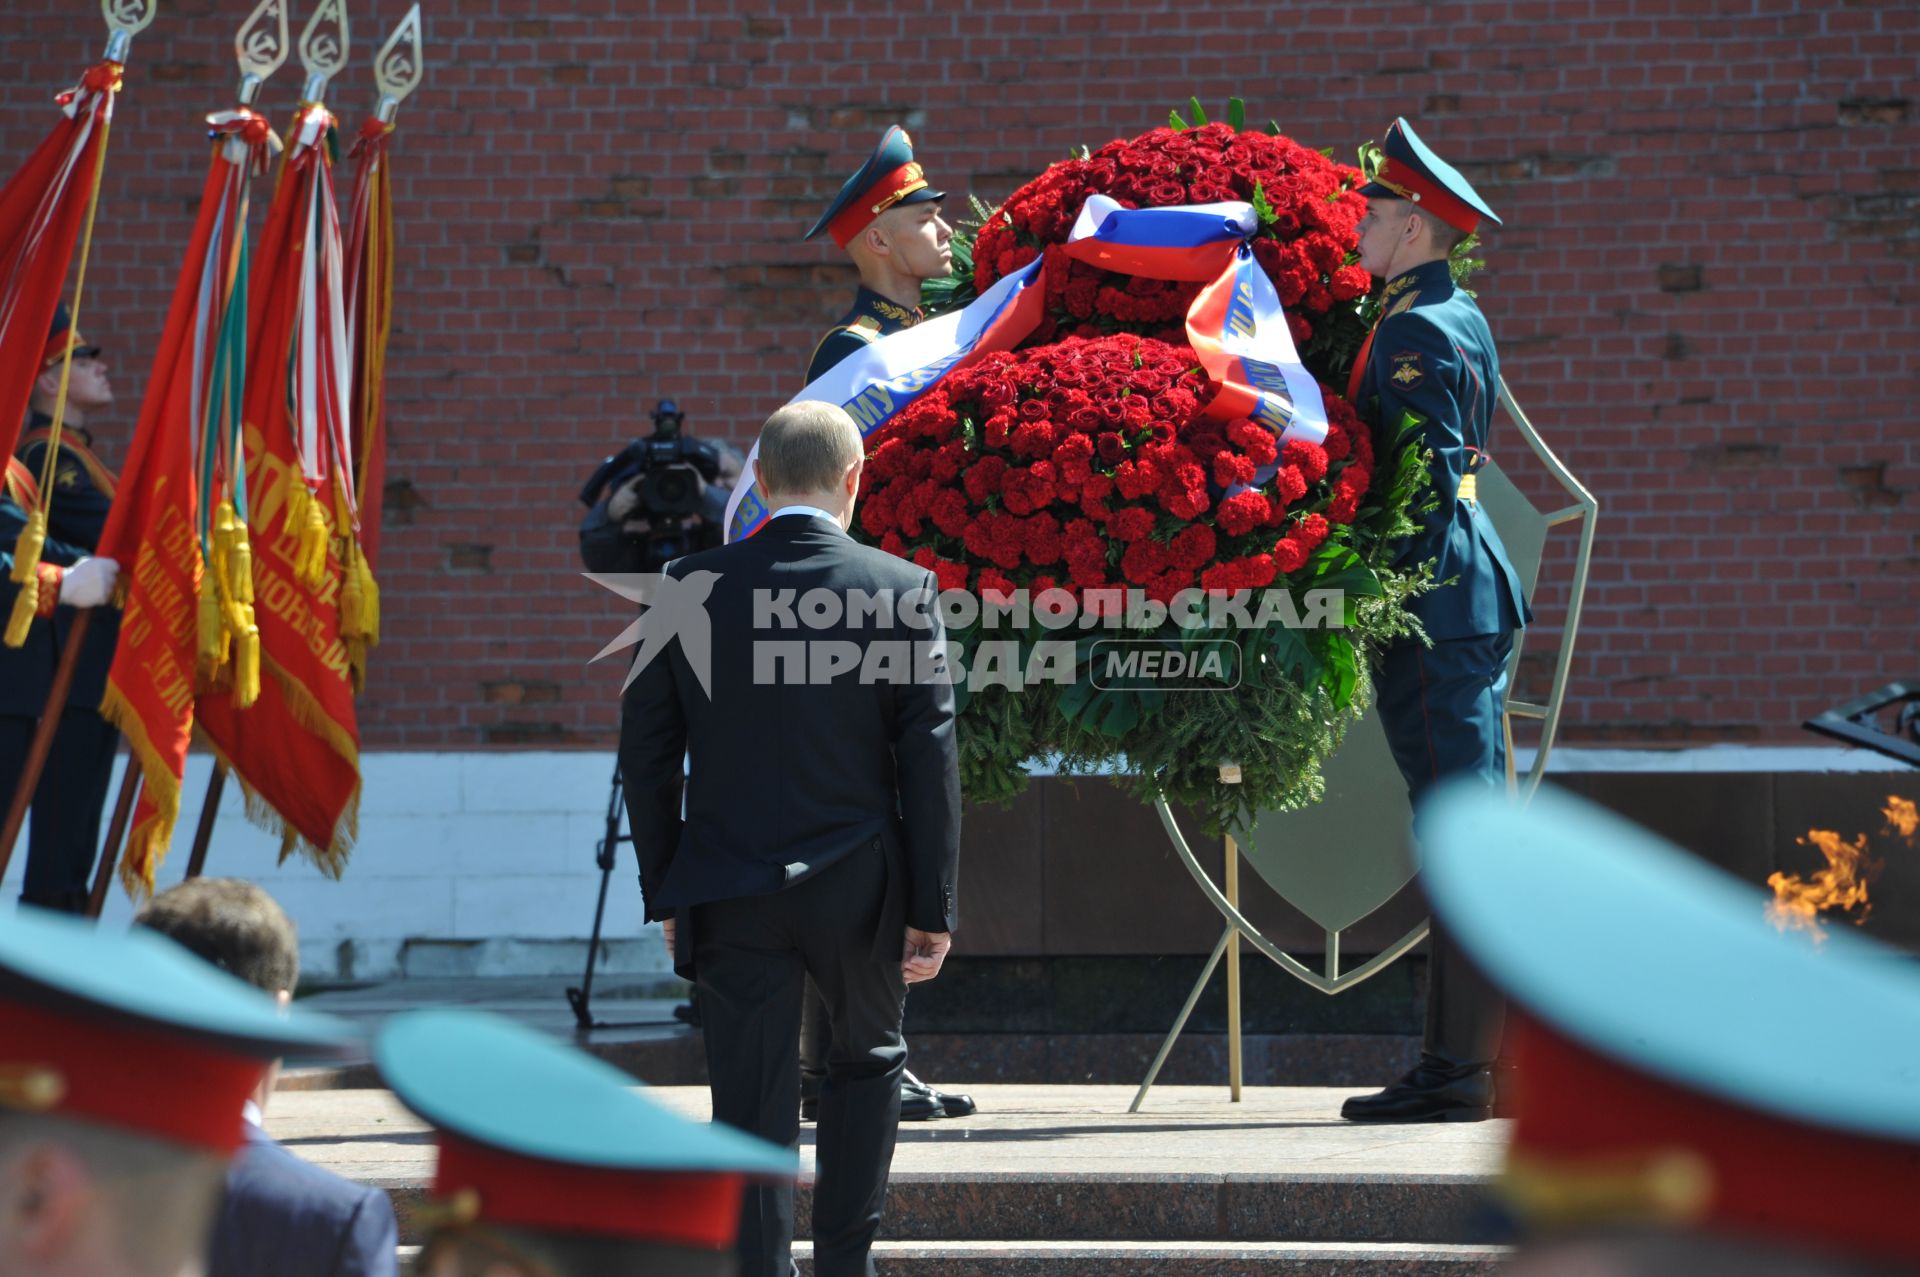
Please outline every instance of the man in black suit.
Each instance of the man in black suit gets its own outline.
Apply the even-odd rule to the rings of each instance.
[[[774,514],[754,537],[672,562],[641,628],[642,644],[624,701],[620,757],[648,919],[665,922],[677,968],[698,986],[715,1119],[786,1146],[798,1143],[798,1042],[803,982],[811,975],[830,1011],[833,1044],[819,1108],[813,1222],[816,1277],[868,1274],[896,1135],[906,1050],[901,1023],[906,984],[937,976],[954,930],[960,808],[954,711],[934,574],[847,536],[864,459],[854,422],[833,404],[801,402],[776,411],[761,432],[755,474]],[[741,1277],[785,1277],[791,1269],[792,1191],[788,1184],[749,1187],[740,1231]]]
[[[349,1181],[300,1159],[268,1136],[262,1127],[263,1111],[277,1078],[278,1065],[269,1069],[245,1107],[246,1144],[228,1167],[225,1194],[210,1249],[207,1277],[393,1277],[397,1270],[397,1223],[391,1201],[385,1192]],[[298,978],[298,947],[294,925],[266,891],[242,879],[192,879],[157,895],[135,918],[136,925],[166,936],[203,959],[285,1002]]]

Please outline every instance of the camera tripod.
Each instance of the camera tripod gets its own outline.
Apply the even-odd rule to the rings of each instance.
[[[632,843],[632,834],[621,832],[625,814],[623,782],[617,760],[612,777],[602,837],[597,846],[596,858],[601,876],[582,982],[579,987],[569,987],[564,991],[580,1030],[672,1026],[681,1024],[677,1019],[610,1022],[594,1018],[591,1007],[592,990],[597,956],[611,876],[616,864],[619,845]]]

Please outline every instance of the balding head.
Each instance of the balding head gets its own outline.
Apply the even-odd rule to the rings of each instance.
[[[830,403],[801,400],[778,409],[762,427],[755,464],[756,477],[772,509],[795,504],[813,505],[841,518],[843,526],[849,525],[863,460],[863,443],[857,426],[847,412]]]

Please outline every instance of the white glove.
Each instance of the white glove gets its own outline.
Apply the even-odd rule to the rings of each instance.
[[[80,608],[89,608],[105,604],[112,597],[119,568],[117,561],[102,557],[88,557],[79,560],[65,569],[61,581],[58,602],[62,605]]]

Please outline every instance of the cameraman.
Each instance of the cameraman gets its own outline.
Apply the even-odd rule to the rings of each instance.
[[[685,517],[684,527],[688,529],[696,548],[710,548],[721,543],[716,531],[723,527],[728,500],[744,469],[744,455],[731,444],[720,442],[700,445],[711,449],[715,457],[716,479],[703,485],[699,512]],[[653,526],[644,509],[642,490],[646,476],[642,472],[617,488],[608,497],[608,516],[629,535],[644,540],[651,534]]]
[[[695,439],[683,433],[684,417],[672,400],[662,400],[653,413],[654,432],[603,461],[579,494],[590,510],[580,529],[581,554],[589,571],[605,573],[658,572],[672,559],[723,543],[726,504],[744,466],[744,457],[729,445]]]

